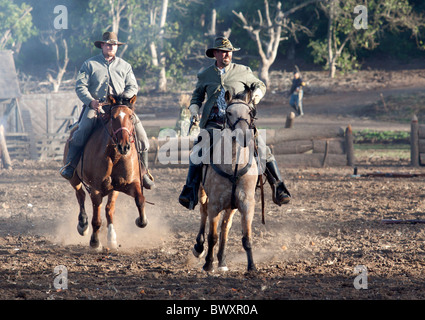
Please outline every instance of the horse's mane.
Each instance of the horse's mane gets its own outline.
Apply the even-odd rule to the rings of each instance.
[[[134,111],[135,108],[134,107],[136,100],[136,96],[134,95],[133,97],[129,98],[127,98],[122,95],[109,95],[108,98],[109,103],[110,101],[111,106],[122,105],[124,105],[128,107],[132,110]]]
[[[237,93],[233,93],[228,91],[226,93],[226,98],[228,102],[234,100],[238,100],[242,101],[246,103],[251,103],[252,99],[252,94],[255,89],[255,85],[253,83],[250,88],[248,85],[244,83],[244,91],[241,91]]]

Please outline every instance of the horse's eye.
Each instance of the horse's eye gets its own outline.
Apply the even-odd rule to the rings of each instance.
[[[228,115],[226,116],[230,116],[229,117],[233,114],[229,111],[225,113]]]

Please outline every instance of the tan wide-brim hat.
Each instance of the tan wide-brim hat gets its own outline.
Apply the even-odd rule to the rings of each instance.
[[[215,39],[213,47],[207,49],[206,52],[206,56],[210,58],[214,58],[213,50],[232,51],[238,51],[241,49],[233,47],[232,43],[226,38],[224,37],[219,37]]]
[[[101,48],[101,43],[115,44],[119,46],[124,44],[126,43],[119,42],[117,36],[114,32],[105,32],[102,37],[102,40],[96,41],[95,40],[94,44],[97,48]]]

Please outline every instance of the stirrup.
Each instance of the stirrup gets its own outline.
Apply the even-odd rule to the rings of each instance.
[[[143,176],[143,187],[149,190],[155,187],[154,179],[152,175],[150,173],[148,169],[147,171]]]

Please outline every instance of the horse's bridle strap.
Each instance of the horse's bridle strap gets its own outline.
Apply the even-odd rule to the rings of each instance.
[[[113,134],[115,137],[117,133],[121,131],[125,131],[130,135],[132,135],[132,133],[128,128],[124,127],[121,127],[119,128],[113,132]]]
[[[251,121],[245,118],[238,118],[233,124],[231,123],[226,114],[226,122],[229,127],[232,131],[235,130],[237,124],[241,121],[245,121],[245,122],[251,130],[253,127],[253,121],[254,117],[252,117]],[[241,104],[247,106],[251,113],[253,108],[247,103],[243,102],[234,102],[227,105],[227,108],[234,104]]]

